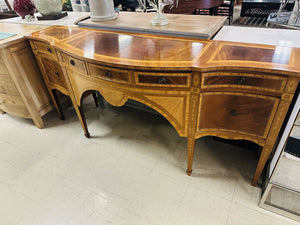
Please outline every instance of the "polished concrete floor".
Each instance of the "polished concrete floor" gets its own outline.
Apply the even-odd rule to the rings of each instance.
[[[0,225],[103,225],[107,224],[124,225],[269,225],[294,225],[299,223],[257,207],[262,192],[260,188],[251,186],[250,182],[257,163],[256,152],[247,149],[219,142],[210,137],[197,139],[194,166],[194,174],[190,177],[185,174],[186,160],[186,139],[179,137],[171,125],[162,117],[127,107],[115,108],[107,105],[106,109],[95,108],[91,98],[87,98],[84,106],[90,131],[93,136],[89,139],[85,138],[73,108],[67,104],[64,105],[66,121],[59,121],[55,110],[44,116],[45,129],[37,129],[30,120],[15,117],[5,114],[0,116]]]

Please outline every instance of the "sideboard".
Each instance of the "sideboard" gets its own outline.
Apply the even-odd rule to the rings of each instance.
[[[300,49],[291,47],[251,44],[164,36],[89,29],[85,28],[73,28],[61,26],[54,26],[28,35],[33,51],[40,61],[40,66],[48,68],[44,74],[58,90],[67,91],[71,99],[86,136],[90,137],[82,108],[82,98],[92,90],[97,90],[111,105],[122,106],[129,98],[138,101],[154,109],[166,118],[172,125],[181,137],[187,137],[187,174],[191,176],[195,143],[195,139],[210,135],[225,138],[250,140],[263,147],[253,179],[252,185],[257,185],[258,180],[273,148],[293,98],[300,79],[300,64],[296,62],[300,55]],[[40,55],[46,55],[49,59],[53,57],[53,53],[57,63],[48,60],[41,60]]]

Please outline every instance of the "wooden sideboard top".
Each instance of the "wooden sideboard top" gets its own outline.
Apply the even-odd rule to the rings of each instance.
[[[243,69],[254,70],[258,68],[262,71],[285,74],[296,76],[300,77],[300,48],[295,48],[291,47],[241,43],[190,38],[162,36],[158,35],[130,33],[74,27],[54,26],[32,33],[26,37],[47,42],[65,52],[80,57],[101,62],[108,65],[123,66],[142,69],[181,70],[195,70],[206,71],[222,69]]]

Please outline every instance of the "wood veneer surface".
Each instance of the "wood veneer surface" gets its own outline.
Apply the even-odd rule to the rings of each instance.
[[[55,49],[59,62],[62,67],[68,91],[85,134],[89,134],[81,104],[83,96],[91,90],[97,90],[111,105],[122,106],[129,99],[137,100],[158,111],[171,123],[180,136],[187,137],[187,152],[188,156],[187,171],[188,176],[192,173],[192,164],[194,152],[195,139],[204,136],[211,135],[231,139],[244,139],[252,141],[263,147],[253,180],[252,184],[256,185],[259,177],[270,155],[299,82],[300,78],[300,66],[298,62],[300,55],[300,49],[290,47],[239,43],[188,38],[171,37],[155,35],[96,30],[84,28],[72,28],[60,26],[55,26],[27,35],[35,44],[48,43],[49,47]],[[50,64],[48,70],[55,69]]]
[[[28,38],[34,38],[48,42],[63,51],[81,57],[105,63],[126,66],[133,68],[154,67],[158,67],[161,69],[169,69],[174,68],[179,69],[210,70],[221,68],[260,68],[269,71],[280,71],[293,73],[295,76],[299,76],[300,68],[300,63],[296,63],[300,56],[300,49],[291,47],[240,43],[199,39],[172,37],[153,35],[96,30],[85,28],[72,28],[60,26],[54,26],[28,35]]]

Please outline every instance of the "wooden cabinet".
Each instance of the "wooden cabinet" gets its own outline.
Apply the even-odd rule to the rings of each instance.
[[[60,27],[49,27],[41,32],[32,33],[29,37],[33,43],[43,40],[45,44],[33,44],[34,50],[37,56],[45,54],[52,56],[54,49],[56,52],[58,63],[48,61],[42,62],[49,74],[45,76],[48,84],[55,83],[62,86],[63,82],[58,78],[58,64],[61,65],[68,91],[85,134],[89,135],[82,108],[82,98],[93,90],[99,91],[106,101],[116,106],[121,106],[131,99],[142,103],[154,109],[166,118],[173,126],[180,136],[187,137],[187,174],[191,175],[194,152],[195,139],[208,135],[217,136],[232,139],[243,139],[252,141],[260,145],[262,149],[252,184],[256,185],[259,178],[273,148],[300,80],[300,66],[295,64],[296,58],[300,56],[300,49],[289,48],[284,51],[278,51],[277,46],[252,45],[183,38],[173,38],[161,36],[137,34],[79,28]]]
[[[14,41],[8,42],[0,46],[0,112],[5,113],[5,112],[20,117],[32,119],[38,128],[42,128],[44,125],[42,120],[42,116],[52,109],[51,100],[48,93],[31,49],[27,39],[21,38]]]

